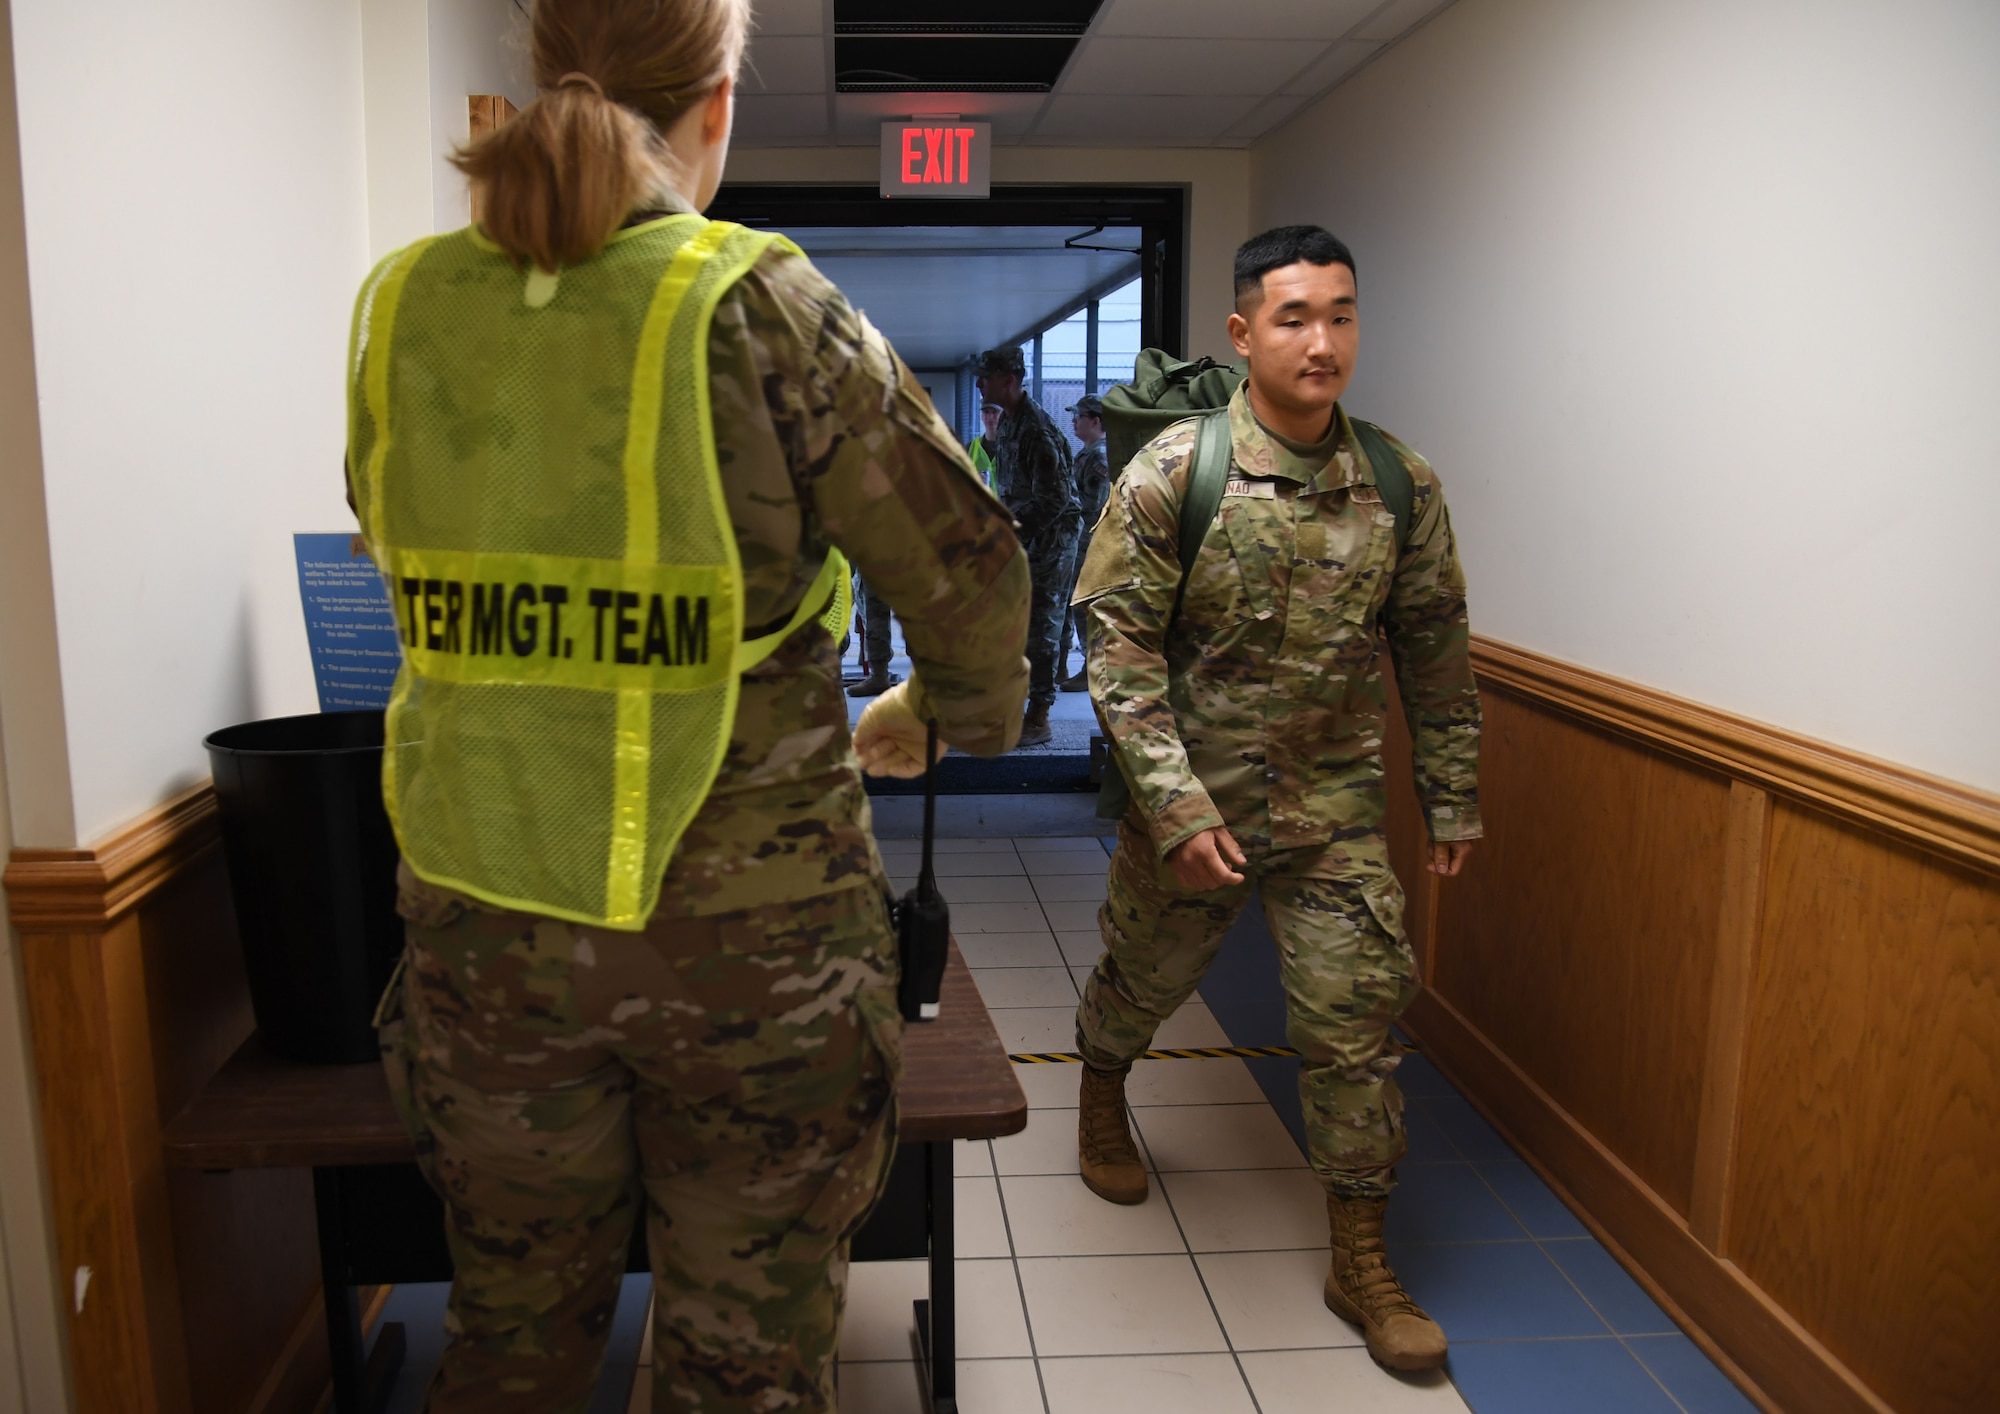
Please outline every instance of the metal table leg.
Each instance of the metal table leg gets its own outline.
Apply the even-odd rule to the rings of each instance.
[[[915,1302],[917,1328],[926,1358],[933,1414],[956,1414],[955,1259],[954,1171],[951,1142],[945,1140],[924,1145],[928,1197],[926,1212],[929,1241],[929,1299]]]
[[[375,1414],[385,1406],[406,1353],[406,1337],[402,1323],[383,1323],[372,1350],[364,1354],[358,1294],[348,1279],[348,1244],[339,1168],[314,1168],[313,1175],[317,1233],[324,1294],[333,1390],[331,1414]]]

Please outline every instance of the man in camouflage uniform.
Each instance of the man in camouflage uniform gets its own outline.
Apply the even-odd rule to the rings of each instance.
[[[431,1183],[443,1197],[456,1275],[447,1316],[449,1346],[428,1397],[428,1414],[550,1414],[589,1407],[635,1222],[645,1220],[657,1296],[652,1332],[656,1410],[830,1412],[849,1240],[876,1198],[893,1150],[901,1030],[895,1004],[896,946],[832,638],[810,623],[744,676],[722,768],[668,865],[659,907],[644,933],[623,933],[495,908],[401,872],[408,951],[377,1017],[391,1086]],[[987,756],[1010,748],[1022,717],[1029,578],[1010,520],[889,344],[805,259],[773,248],[725,295],[714,316],[709,351],[713,425],[741,561],[748,635],[786,620],[834,545],[900,615],[915,672],[895,689],[915,720],[935,716],[948,743]]]
[[[1418,985],[1384,837],[1384,668],[1392,660],[1414,740],[1417,788],[1430,826],[1432,871],[1455,875],[1481,831],[1475,783],[1480,711],[1469,660],[1465,586],[1440,485],[1427,462],[1394,442],[1414,486],[1410,523],[1400,534],[1338,399],[1352,373],[1357,337],[1352,256],[1319,227],[1287,227],[1255,238],[1239,250],[1232,339],[1251,370],[1227,411],[1232,457],[1226,491],[1174,618],[1179,525],[1199,424],[1179,422],[1144,448],[1118,477],[1075,595],[1089,610],[1089,680],[1100,718],[1132,787],[1100,917],[1106,948],[1079,1005],[1081,1174],[1092,1190],[1115,1202],[1143,1202],[1148,1184],[1125,1118],[1123,1076],[1164,1019],[1190,995],[1253,889],[1259,893],[1281,958],[1291,1044],[1299,1050],[1310,1164],[1327,1189],[1334,1258],[1324,1291],[1328,1306],[1363,1329],[1371,1355],[1395,1369],[1431,1369],[1445,1358],[1444,1334],[1409,1300],[1385,1262],[1381,1218],[1406,1144],[1389,1030]]]
[[[1087,557],[1093,530],[1105,506],[1110,478],[1100,397],[1088,393],[1068,409],[1073,415],[1073,429],[1082,446],[1075,454],[1074,462],[1080,511],[1080,530],[1073,558],[1078,574]],[[1059,674],[1067,669],[1072,642],[1087,648],[1086,610],[1078,608],[1068,611],[1062,625],[1062,635],[1057,660]],[[1080,692],[1088,690],[1086,671],[1081,668],[1061,683],[1062,692]]]
[[[1050,416],[1024,389],[1025,361],[1018,345],[987,350],[976,365],[976,380],[983,399],[999,404],[1003,411],[996,433],[989,439],[995,465],[994,488],[1017,521],[1022,546],[1028,557],[1033,587],[1028,646],[1030,673],[1028,705],[1019,745],[1043,744],[1053,737],[1048,718],[1057,690],[1059,636],[1071,584],[1080,515],[1069,444]]]

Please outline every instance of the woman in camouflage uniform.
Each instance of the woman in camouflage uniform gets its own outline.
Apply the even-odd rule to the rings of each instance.
[[[1024,701],[1028,570],[1008,518],[884,338],[798,253],[774,244],[720,297],[705,347],[716,460],[740,559],[745,639],[788,621],[833,547],[846,554],[904,622],[915,674],[877,702],[851,742],[836,646],[814,618],[743,676],[721,768],[669,858],[656,910],[637,933],[508,909],[420,877],[407,854],[400,881],[408,953],[380,1015],[386,1066],[428,1177],[444,1199],[455,1270],[445,1354],[426,1408],[494,1414],[585,1410],[598,1375],[633,1228],[644,1214],[654,1280],[654,1408],[696,1411],[830,1410],[848,1240],[875,1199],[892,1150],[900,1025],[894,1009],[895,952],[860,767],[908,775],[920,770],[925,717],[960,748],[995,755],[1014,744]],[[705,206],[720,183],[748,17],[746,0],[539,0],[532,24],[538,102],[458,157],[482,200],[479,239],[547,290],[597,259],[613,233]],[[505,436],[467,420],[465,437]]]

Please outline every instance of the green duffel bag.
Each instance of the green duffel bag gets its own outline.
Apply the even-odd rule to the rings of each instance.
[[[1137,356],[1133,381],[1110,388],[1101,395],[1108,461],[1114,477],[1143,446],[1176,422],[1202,413],[1226,409],[1235,390],[1246,377],[1244,370],[1206,358],[1186,362],[1156,349],[1145,349]]]

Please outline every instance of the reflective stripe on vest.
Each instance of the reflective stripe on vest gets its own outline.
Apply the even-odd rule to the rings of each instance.
[[[742,574],[715,453],[707,353],[711,319],[723,295],[777,238],[685,214],[621,231],[599,256],[554,275],[519,271],[473,229],[419,242],[380,265],[356,304],[349,448],[363,525],[396,607],[405,656],[388,713],[383,792],[405,857],[419,876],[499,906],[636,931],[652,912],[671,853],[719,771],[735,715],[739,678],[809,619],[832,616],[848,568],[832,553],[790,619],[775,632],[743,642]]]

